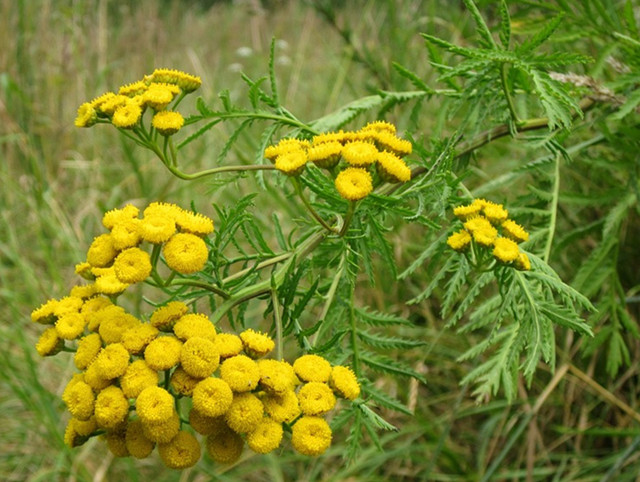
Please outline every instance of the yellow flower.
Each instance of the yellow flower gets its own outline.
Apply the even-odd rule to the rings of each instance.
[[[260,385],[266,390],[277,393],[282,393],[295,387],[296,377],[293,367],[287,362],[267,359],[257,361],[260,372]]]
[[[355,167],[364,167],[374,163],[379,154],[380,154],[377,148],[372,143],[361,141],[353,141],[345,144],[342,150],[342,157],[351,165]]]
[[[450,235],[447,240],[447,244],[453,249],[457,251],[461,251],[465,249],[471,242],[471,235],[464,229]]]
[[[98,109],[98,114],[101,114],[99,107],[107,101],[115,97],[116,95],[115,93],[111,92],[107,92],[93,99],[90,103],[97,111]]]
[[[294,150],[280,154],[276,157],[275,164],[275,168],[289,176],[297,176],[301,174],[307,162],[307,153],[301,149],[299,150]]]
[[[121,282],[131,284],[143,281],[150,275],[152,268],[150,257],[148,253],[138,248],[128,248],[120,253],[115,259],[113,266],[116,275]]]
[[[125,220],[123,220],[115,225],[111,230],[111,235],[115,249],[122,250],[138,245],[142,239],[140,233],[139,226],[140,220],[136,218]]]
[[[70,292],[70,296],[80,298],[84,300],[88,299],[96,294],[95,284],[89,284],[87,285],[77,285],[73,287]]]
[[[162,136],[169,136],[175,134],[184,126],[184,118],[179,112],[171,111],[163,111],[165,110],[155,113],[152,119],[152,125]]]
[[[396,126],[388,122],[380,120],[370,122],[364,126],[361,130],[361,132],[373,131],[374,132],[387,132],[391,134],[396,134]]]
[[[105,388],[97,395],[95,403],[95,415],[96,421],[100,427],[107,429],[113,429],[122,423],[128,415],[129,411],[129,402],[125,397],[121,389],[113,385]]]
[[[376,144],[380,150],[387,150],[400,157],[403,157],[412,153],[412,146],[411,142],[400,138],[390,132],[380,131],[374,134]]]
[[[64,443],[71,448],[83,445],[96,430],[97,429],[97,425],[93,416],[88,420],[82,421],[72,417],[69,420],[66,427],[64,437]]]
[[[243,348],[243,344],[241,338],[235,334],[225,333],[218,333],[215,338],[214,343],[216,350],[219,354],[221,359],[223,359],[240,354]]]
[[[159,330],[167,332],[172,330],[175,323],[182,316],[187,313],[188,309],[187,305],[179,301],[173,301],[164,306],[158,307],[152,314],[150,318],[150,323]]]
[[[91,272],[91,264],[87,262],[82,262],[75,265],[75,270],[74,268],[75,274],[77,274],[87,280],[93,281],[94,277],[92,273]]]
[[[80,420],[87,420],[93,415],[95,403],[96,402],[92,388],[85,381],[78,381],[66,388],[63,394],[63,400],[72,416]]]
[[[170,419],[175,412],[174,399],[170,393],[161,387],[155,386],[149,386],[141,391],[136,400],[136,413],[144,423],[161,423]]]
[[[303,355],[294,361],[293,368],[297,376],[302,380],[306,382],[320,382],[324,383],[328,382],[331,374],[331,364],[324,358],[318,355],[308,354],[310,355]]]
[[[523,252],[519,252],[517,259],[515,260],[515,264],[516,268],[520,270],[527,271],[531,269],[531,264],[529,259],[527,255]]]
[[[152,202],[145,208],[143,212],[144,218],[157,216],[175,221],[177,217],[182,210],[180,207],[175,204],[171,203],[157,202]]]
[[[120,310],[124,313],[123,309],[114,305],[109,298],[102,296],[97,296],[85,301],[81,308],[81,312],[87,320],[89,330],[96,331],[102,318],[103,313],[100,311],[108,307],[112,307],[113,309]]]
[[[121,339],[122,345],[126,348],[129,353],[137,355],[142,353],[149,343],[157,337],[159,332],[157,328],[148,323],[140,323],[130,328],[123,333]]]
[[[470,219],[464,223],[464,228],[470,231],[475,241],[484,246],[491,246],[498,235],[497,231],[486,218],[479,216]]]
[[[121,343],[113,343],[102,349],[95,360],[96,369],[100,377],[107,379],[113,379],[119,377],[125,373],[129,364],[130,354]]]
[[[328,132],[317,135],[313,137],[312,144],[313,146],[325,143],[334,142],[338,142],[343,143],[348,135],[343,131],[341,130],[336,132]]]
[[[274,420],[281,423],[284,422],[289,423],[296,419],[301,412],[300,410],[298,398],[293,390],[288,390],[279,394],[271,393],[266,394],[262,399],[265,412]]]
[[[336,399],[332,391],[327,384],[318,382],[309,382],[301,387],[298,393],[298,396],[300,408],[304,415],[321,415],[333,409],[336,403]]]
[[[179,273],[186,274],[194,273],[203,269],[208,258],[208,250],[206,244],[202,239],[195,235],[187,233],[175,233],[163,247],[163,252],[167,265],[173,270]]]
[[[84,331],[86,323],[84,316],[79,313],[69,313],[60,317],[55,324],[55,328],[60,338],[67,340],[73,340],[79,337]]]
[[[199,337],[193,337],[186,340],[182,347],[180,355],[180,362],[183,369],[190,375],[196,378],[204,378],[209,376],[219,367],[219,355],[215,350],[215,346],[213,342],[207,339]]]
[[[94,239],[87,252],[87,262],[93,267],[106,267],[114,260],[118,253],[114,246],[113,239],[110,234],[102,234]]]
[[[180,87],[184,92],[189,93],[197,89],[201,85],[201,81],[200,77],[177,70],[173,69],[166,69],[155,69],[151,77],[154,82],[161,82],[174,84]]]
[[[175,221],[177,225],[182,231],[200,236],[209,234],[214,231],[214,225],[212,220],[208,217],[202,214],[180,209],[176,216]]]
[[[200,378],[193,377],[186,372],[183,368],[179,366],[174,371],[171,376],[170,381],[171,387],[175,392],[184,396],[191,397],[193,393],[193,390],[197,384],[202,380]]]
[[[157,386],[159,379],[158,373],[150,367],[145,361],[140,359],[133,362],[127,367],[125,372],[120,379],[120,385],[124,395],[128,398],[137,398],[143,390],[149,387]]]
[[[150,84],[147,89],[142,95],[142,99],[145,105],[150,107],[157,111],[161,111],[173,100],[175,95],[179,94],[179,90],[173,84],[155,82]]]
[[[476,216],[481,212],[483,205],[479,200],[474,200],[471,204],[458,206],[454,208],[453,212],[455,216],[462,220],[462,221],[466,221]]]
[[[280,140],[277,145],[268,146],[265,150],[264,157],[273,163],[278,156],[292,152],[300,152],[304,153],[308,145],[307,141],[303,141],[293,138],[286,138]]]
[[[86,369],[96,358],[102,347],[102,341],[98,333],[93,333],[83,337],[79,340],[74,358],[75,366],[80,370]]]
[[[145,215],[144,219],[139,224],[139,230],[142,240],[152,243],[157,244],[163,243],[169,240],[172,235],[176,232],[176,227],[175,222],[173,219],[159,215],[147,216]]]
[[[246,439],[250,449],[257,453],[265,454],[277,449],[281,442],[283,434],[283,429],[281,424],[267,418],[263,418],[255,429],[247,434]]]
[[[220,367],[220,378],[227,382],[233,392],[244,392],[253,390],[257,385],[260,378],[260,371],[257,363],[249,357],[242,355],[238,355],[225,360]]]
[[[126,312],[122,309],[119,310],[108,307],[103,310],[102,315],[103,317],[98,327],[98,331],[103,341],[107,344],[116,343],[120,342],[124,333],[129,329],[140,323],[140,321],[132,315]]]
[[[514,241],[510,239],[503,237],[498,237],[494,242],[493,255],[499,260],[505,263],[510,263],[518,258],[519,252],[518,244]]]
[[[508,219],[508,211],[504,208],[502,204],[498,204],[491,202],[486,201],[483,207],[483,212],[486,218],[493,224],[499,224]]]
[[[127,104],[130,100],[130,98],[126,96],[122,95],[114,95],[107,98],[96,107],[97,112],[104,115],[104,116],[112,117],[117,108]]]
[[[155,339],[149,343],[144,352],[144,359],[151,368],[158,371],[167,370],[177,365],[180,361],[182,347],[183,343],[178,339],[172,336],[163,336]]]
[[[109,379],[105,379],[99,375],[96,367],[95,363],[91,363],[86,369],[84,373],[84,381],[95,391],[99,391],[104,389],[111,385],[113,381]]]
[[[343,147],[341,143],[334,141],[319,144],[310,148],[307,153],[308,161],[313,162],[319,167],[323,168],[330,169],[339,163]]]
[[[158,445],[158,452],[163,462],[168,468],[175,469],[183,469],[194,466],[199,460],[201,452],[200,444],[194,435],[186,431],[180,431],[170,442]]]
[[[107,431],[104,436],[109,450],[115,457],[125,457],[130,456],[126,446],[126,426],[119,426]]]
[[[234,395],[232,402],[225,414],[225,419],[229,427],[234,431],[238,433],[246,433],[254,430],[262,419],[264,410],[263,403],[254,395],[250,393],[240,393]]]
[[[31,320],[38,323],[43,324],[54,324],[57,318],[55,315],[55,309],[59,301],[55,299],[50,299],[36,309],[32,311],[31,316]]]
[[[119,208],[113,209],[109,211],[104,214],[102,219],[102,223],[104,227],[111,230],[117,224],[123,223],[138,217],[139,211],[136,207],[130,204],[126,204],[123,208]]]
[[[83,305],[85,301],[80,298],[73,296],[66,296],[62,298],[55,304],[53,312],[54,312],[55,316],[60,317],[67,314],[74,313],[78,313]]]
[[[114,267],[108,268],[93,268],[92,271],[96,276],[95,286],[98,293],[109,295],[116,295],[121,293],[127,289],[129,285],[119,280],[115,273]]]
[[[173,327],[173,331],[177,337],[184,341],[195,336],[206,339],[212,342],[216,339],[216,329],[210,321],[208,316],[200,313],[188,313],[180,318]]]
[[[143,433],[145,437],[154,442],[161,443],[168,443],[177,435],[180,430],[180,416],[174,411],[170,418],[162,422],[155,423],[151,423],[143,421]]]
[[[64,346],[64,341],[58,335],[56,328],[48,328],[40,336],[35,346],[36,350],[40,356],[53,356],[60,352],[60,351]]]
[[[502,223],[502,231],[504,236],[513,240],[518,243],[527,241],[529,238],[529,233],[521,226],[513,220],[508,219]]]
[[[244,441],[242,437],[227,427],[219,431],[213,435],[209,436],[206,441],[206,450],[210,457],[216,462],[224,464],[230,464],[236,462],[241,456],[244,446]]]
[[[315,456],[322,454],[331,445],[332,433],[327,421],[319,417],[309,416],[303,416],[293,425],[291,441],[295,450],[304,455]]]
[[[125,95],[129,97],[134,97],[143,94],[147,89],[147,84],[143,81],[137,81],[132,83],[124,85],[119,88],[118,94]]]
[[[155,446],[155,442],[151,441],[144,435],[143,428],[143,424],[141,420],[132,420],[127,425],[125,439],[125,444],[129,454],[138,459],[143,459],[148,457],[152,452]]]
[[[93,126],[97,120],[97,113],[94,107],[91,103],[84,103],[79,106],[77,113],[77,116],[74,122],[75,126],[80,128]]]
[[[335,180],[335,187],[342,198],[352,201],[356,201],[362,199],[372,192],[373,188],[371,175],[365,169],[355,168],[354,167],[345,169],[339,173]]]
[[[349,400],[355,400],[360,394],[360,386],[356,376],[350,368],[345,366],[334,366],[332,368],[330,380],[330,385],[337,394]]]
[[[197,410],[192,408],[189,413],[189,423],[194,430],[199,433],[206,436],[215,434],[222,430],[229,430],[223,416],[211,417],[204,415]]]
[[[377,171],[383,181],[391,183],[406,182],[411,179],[411,171],[404,161],[394,154],[383,150],[377,157]]]
[[[124,129],[130,129],[136,126],[142,116],[142,110],[139,104],[133,100],[128,100],[125,104],[118,107],[115,111],[112,118],[112,124],[116,127]]]
[[[246,354],[255,359],[264,356],[273,350],[275,343],[268,335],[255,331],[252,329],[248,329],[243,332],[240,335]]]
[[[232,390],[226,382],[218,378],[209,377],[199,382],[194,389],[192,397],[193,401],[193,408],[205,416],[216,417],[225,414],[232,402],[233,398]]]

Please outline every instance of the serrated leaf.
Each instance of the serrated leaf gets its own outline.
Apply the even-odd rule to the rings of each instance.
[[[390,431],[396,431],[399,429],[393,425],[385,420],[373,411],[365,404],[359,404],[358,407],[364,415],[364,419],[370,421],[376,428],[385,430]]]
[[[339,341],[350,331],[348,330],[340,330],[334,334],[329,340],[320,346],[314,346],[310,352],[314,354],[319,354],[324,353],[334,347],[338,345]]]
[[[182,141],[177,145],[177,149],[179,150],[200,137],[207,132],[221,121],[221,119],[216,119],[206,124],[188,137]]]
[[[557,324],[571,329],[583,335],[593,336],[593,332],[590,326],[587,324],[578,316],[572,310],[547,303],[540,303],[538,306],[541,313],[552,321]]]
[[[381,312],[373,310],[367,307],[361,308],[356,306],[355,310],[360,322],[374,326],[399,325],[414,326],[410,321],[404,318],[388,313]]]
[[[358,99],[347,104],[334,112],[313,121],[309,126],[317,132],[324,132],[336,130],[348,123],[358,115],[371,109],[381,106],[384,101],[383,97],[379,95],[373,95]]]
[[[359,339],[368,346],[385,350],[402,349],[411,349],[419,346],[423,346],[427,343],[422,340],[417,340],[397,337],[378,334],[360,330],[356,332]]]
[[[564,14],[560,14],[552,19],[544,25],[545,26],[532,37],[519,46],[516,50],[517,52],[522,53],[530,52],[534,50],[547,40],[555,31],[559,26],[564,18]]]
[[[403,404],[398,400],[385,392],[381,391],[371,384],[363,384],[363,389],[366,395],[367,395],[378,404],[383,407],[403,413],[407,415],[413,415],[413,413]]]
[[[196,107],[200,114],[204,117],[210,117],[215,115],[215,112],[211,109],[208,106],[204,100],[200,95],[196,100]]]
[[[386,356],[364,350],[360,350],[360,361],[373,369],[373,370],[394,375],[399,375],[414,378],[424,383],[427,383],[425,377],[406,364]]]
[[[427,92],[432,93],[432,89],[430,89],[426,83],[416,74],[400,64],[396,62],[393,62],[392,65],[394,69],[400,75],[410,81],[412,85],[418,89]]]
[[[486,46],[490,48],[497,48],[490,31],[478,9],[473,0],[463,0],[466,7],[470,12],[473,18],[476,25],[476,31],[480,36]]]
[[[508,50],[510,45],[511,37],[511,21],[507,4],[505,0],[501,0],[500,3],[500,8],[499,6],[501,20],[500,25],[500,31],[499,36],[504,49]]]

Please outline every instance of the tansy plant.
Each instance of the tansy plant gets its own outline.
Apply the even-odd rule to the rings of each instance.
[[[503,391],[509,401],[515,397],[520,373],[529,384],[540,361],[554,366],[557,325],[591,336],[591,328],[581,318],[592,306],[582,294],[565,284],[547,264],[554,225],[530,233],[527,225],[536,209],[474,197],[454,172],[461,161],[488,143],[503,136],[537,129],[567,127],[593,100],[577,103],[566,88],[541,70],[533,52],[545,39],[543,34],[514,50],[510,45],[506,3],[501,1],[503,21],[500,45],[496,43],[472,1],[466,0],[484,44],[481,49],[461,48],[425,34],[427,41],[470,59],[442,73],[445,81],[483,69],[502,81],[463,92],[430,89],[416,74],[397,64],[395,69],[417,88],[412,91],[386,91],[359,99],[318,120],[302,121],[281,104],[277,87],[272,44],[269,76],[256,81],[247,77],[249,107],[234,105],[227,92],[220,93],[221,109],[215,110],[198,97],[196,114],[184,118],[178,109],[185,98],[200,87],[200,77],[164,68],[80,106],[75,123],[79,128],[108,124],[153,153],[172,174],[185,181],[234,173],[255,173],[261,186],[276,187],[296,199],[300,215],[281,223],[283,213],[274,213],[272,229],[278,248],[269,243],[251,210],[254,194],[244,197],[231,207],[215,206],[211,217],[169,203],[153,202],[146,206],[127,205],[107,212],[102,221],[108,232],[96,236],[75,271],[86,281],[33,311],[32,320],[46,327],[35,348],[42,357],[72,352],[77,370],[61,395],[70,413],[64,440],[73,447],[101,435],[115,456],[148,457],[155,449],[168,468],[182,469],[196,464],[203,452],[219,463],[235,463],[245,448],[260,454],[289,448],[308,456],[322,455],[347,425],[346,458],[353,458],[367,437],[380,447],[377,429],[396,430],[374,407],[412,415],[406,404],[374,382],[374,373],[426,382],[424,375],[402,359],[403,351],[424,349],[409,320],[363,306],[360,278],[375,284],[382,269],[393,280],[419,279],[418,290],[406,298],[407,305],[418,304],[436,292],[442,297],[441,316],[449,328],[461,321],[458,332],[483,331],[487,337],[459,358],[483,360],[461,380],[475,386],[475,395],[482,400]],[[460,109],[475,95],[489,106],[488,122],[498,101],[510,116],[490,130],[476,134],[468,121],[450,138],[427,143],[419,132],[400,132],[395,124],[379,119],[346,129],[357,116],[379,108],[379,118],[395,106],[437,95],[452,96]],[[213,165],[199,172],[185,171],[182,150],[222,122],[234,127]],[[430,240],[417,257],[398,274],[390,233],[393,220],[404,220],[430,232]],[[237,141],[259,122],[266,123],[253,159],[239,165],[224,163]],[[521,119],[512,100],[516,90],[534,102],[540,98],[546,117]],[[133,312],[125,310],[122,296],[131,285],[144,286],[146,305]],[[263,308],[263,320],[249,319],[249,304]],[[546,144],[560,163],[562,149],[552,140]],[[562,57],[563,63],[580,62],[585,58]],[[510,64],[524,75],[510,76]]]

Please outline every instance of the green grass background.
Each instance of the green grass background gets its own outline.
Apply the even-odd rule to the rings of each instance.
[[[428,31],[456,40],[472,29],[458,2],[378,1],[337,2],[336,21],[352,31],[352,46],[305,2],[206,2],[202,1],[0,0],[0,311],[0,480],[157,480],[479,480],[486,477],[498,480],[598,480],[619,475],[621,461],[635,460],[640,431],[634,424],[616,428],[600,419],[615,416],[613,403],[575,377],[561,373],[561,384],[542,367],[531,390],[510,406],[499,400],[476,406],[466,387],[457,385],[469,368],[453,361],[473,342],[441,330],[433,308],[425,303],[408,311],[402,303],[410,298],[403,287],[368,293],[365,301],[374,307],[422,320],[421,336],[428,342],[427,348],[407,353],[407,361],[428,377],[428,387],[381,378],[377,383],[415,410],[415,418],[387,412],[383,415],[401,429],[382,436],[383,452],[368,443],[355,463],[347,466],[341,456],[340,434],[329,453],[315,460],[294,455],[289,448],[266,456],[245,455],[234,467],[217,467],[205,457],[195,468],[180,473],[164,469],[155,455],[145,461],[113,460],[101,441],[92,440],[80,449],[67,449],[61,440],[67,416],[59,396],[74,368],[70,357],[41,360],[32,348],[41,329],[30,324],[29,312],[50,297],[61,297],[75,283],[74,264],[83,260],[88,245],[101,231],[102,212],[128,202],[143,204],[147,200],[168,200],[186,206],[194,199],[204,209],[213,202],[225,204],[257,188],[250,178],[222,187],[206,182],[184,183],[174,179],[153,158],[105,126],[79,130],[72,125],[78,105],[120,85],[134,81],[157,67],[177,68],[201,76],[204,84],[198,94],[213,104],[220,89],[229,89],[232,99],[241,102],[246,90],[239,71],[255,78],[266,74],[270,40],[276,37],[276,71],[284,104],[302,120],[312,120],[378,88],[409,88],[392,75],[392,59],[417,71],[429,83],[433,78],[419,32]],[[188,171],[209,165],[230,132],[222,126],[191,150]],[[434,112],[420,121],[425,131],[440,125],[438,103],[432,100],[422,112]],[[272,209],[296,213],[279,193],[259,193]],[[251,139],[243,139],[230,159],[247,163],[253,156]],[[407,266],[410,254],[399,247],[397,254],[400,266]],[[410,239],[414,233],[404,229],[395,240]],[[407,112],[397,111],[390,118],[401,123]],[[493,166],[486,169],[497,173],[511,166]],[[362,51],[373,53],[370,58],[358,58]],[[624,377],[635,377],[631,367]]]

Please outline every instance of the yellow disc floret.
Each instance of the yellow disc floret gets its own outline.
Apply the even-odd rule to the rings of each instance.
[[[257,385],[260,378],[260,371],[257,363],[249,357],[242,355],[238,355],[227,359],[221,364],[220,371],[220,377],[227,382],[233,392],[244,392],[253,390]]]
[[[308,354],[310,355],[304,355],[295,360],[293,367],[294,371],[299,378],[307,382],[328,382],[331,374],[331,364],[324,358],[318,355]]]
[[[333,366],[331,372],[330,385],[337,394],[349,400],[355,400],[360,394],[361,389],[356,376],[350,368],[345,366]]]
[[[206,441],[206,450],[210,457],[216,462],[224,464],[230,464],[236,462],[241,456],[244,446],[244,441],[242,437],[226,426],[225,428],[208,437]]]
[[[303,385],[298,392],[298,396],[300,408],[304,415],[321,415],[326,413],[334,408],[336,403],[336,399],[332,391],[327,384],[318,382],[310,382]]]
[[[175,469],[183,469],[194,466],[199,460],[201,452],[200,444],[194,435],[186,431],[180,431],[170,442],[158,445],[158,452],[163,462],[168,468]]]
[[[246,433],[254,430],[262,419],[264,410],[263,403],[254,395],[250,393],[240,393],[234,395],[232,402],[225,414],[225,419],[229,427],[237,433]]]
[[[113,267],[116,275],[121,282],[130,284],[144,281],[150,275],[152,268],[150,257],[148,253],[135,247],[124,250],[115,258]]]
[[[153,116],[152,123],[153,127],[163,136],[169,136],[178,132],[184,126],[184,118],[179,112],[173,111],[160,111]]]
[[[151,386],[144,389],[138,396],[136,400],[136,412],[140,418],[145,423],[160,423],[169,420],[175,411],[173,396],[169,392],[162,388],[157,386]]]
[[[209,376],[219,367],[219,355],[215,350],[215,346],[213,342],[205,338],[197,337],[191,337],[185,341],[182,347],[180,355],[180,363],[185,372],[196,378],[204,378]]]
[[[255,359],[266,355],[274,349],[275,343],[268,335],[255,331],[252,329],[248,329],[243,332],[240,335],[244,347],[244,351],[251,357]]]
[[[257,453],[266,454],[276,449],[280,444],[282,439],[283,433],[282,425],[268,418],[263,418],[254,430],[248,433],[246,437],[247,443],[250,449]]]
[[[364,169],[352,167],[342,170],[335,179],[335,185],[337,190],[341,197],[350,201],[356,201],[362,199],[372,192],[373,188],[372,179],[370,173]]]
[[[204,266],[208,258],[208,250],[205,243],[202,239],[195,235],[187,233],[175,233],[163,247],[163,253],[168,266],[173,270],[179,273],[186,274],[194,273],[201,270]]]
[[[193,391],[192,400],[193,398],[193,408],[197,410],[203,415],[211,417],[216,417],[225,414],[232,402],[233,398],[232,390],[226,382],[218,378],[209,377],[203,380],[197,384]]]
[[[315,456],[322,454],[331,445],[332,433],[327,421],[319,417],[309,416],[303,416],[293,425],[291,441],[295,450],[304,455]]]

